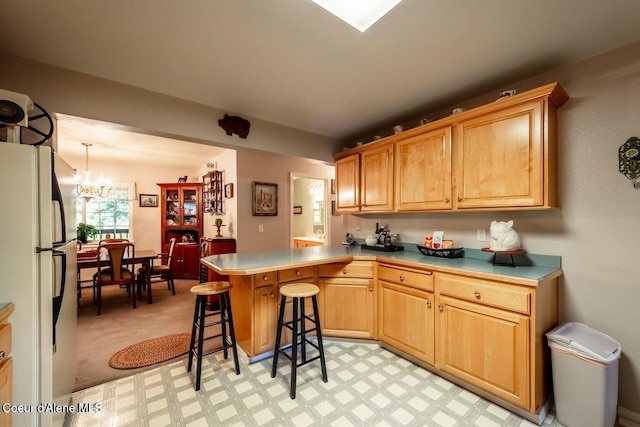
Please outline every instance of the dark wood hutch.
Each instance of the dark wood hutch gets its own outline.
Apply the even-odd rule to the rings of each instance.
[[[161,238],[163,254],[168,252],[170,239],[175,237],[177,243],[173,253],[172,266],[175,277],[184,278],[199,278],[199,247],[198,243],[203,236],[203,210],[202,206],[203,200],[202,190],[203,184],[198,182],[189,182],[187,183],[163,183],[157,184],[161,189]]]

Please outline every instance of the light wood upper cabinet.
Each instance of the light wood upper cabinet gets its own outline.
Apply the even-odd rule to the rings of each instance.
[[[445,127],[430,131],[399,141],[395,143],[395,206],[398,211],[445,210],[452,208],[451,168],[452,164],[451,149],[451,127]]]
[[[361,212],[385,212],[393,210],[393,144],[387,144],[380,147],[366,151],[361,154]]]
[[[354,154],[339,160],[335,163],[336,183],[336,213],[352,213],[360,211],[360,154]]]
[[[340,159],[336,163],[336,213],[379,212],[387,212],[393,210],[393,144],[388,144]]]
[[[557,207],[557,109],[569,99],[559,83],[554,83],[450,116],[367,145],[336,154],[337,213],[409,211],[542,209]]]
[[[534,101],[505,110],[467,120],[458,124],[455,129],[457,201],[457,208],[533,207],[545,205],[545,190],[550,189],[544,173],[545,163],[545,146],[543,138],[543,101]]]

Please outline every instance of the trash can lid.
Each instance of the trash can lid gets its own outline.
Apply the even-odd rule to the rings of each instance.
[[[585,324],[579,323],[571,322],[560,326],[551,331],[546,334],[550,346],[556,345],[570,352],[576,353],[594,360],[606,363],[610,363],[618,359],[621,353],[621,344],[609,336]]]

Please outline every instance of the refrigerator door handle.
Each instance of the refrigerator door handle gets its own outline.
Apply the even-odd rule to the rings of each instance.
[[[54,250],[51,255],[61,257],[62,265],[62,271],[60,289],[59,295],[53,297],[53,344],[55,349],[56,339],[55,328],[61,309],[64,295],[66,280],[66,275],[67,255],[65,251]]]
[[[54,218],[60,217],[60,235],[55,228],[59,225],[54,223],[54,229],[53,244],[54,246],[68,243],[67,242],[66,233],[66,222],[62,191],[58,182],[55,172],[52,172],[52,197],[54,213]],[[58,235],[60,239],[55,239]]]

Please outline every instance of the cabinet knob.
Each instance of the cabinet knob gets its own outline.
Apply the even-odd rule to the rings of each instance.
[[[432,304],[428,299],[426,302],[427,307],[430,308],[431,308]]]
[[[445,198],[445,203],[448,204],[450,203],[450,199],[449,198]]]
[[[269,296],[271,297],[269,298],[275,298],[275,293],[273,292],[271,292]]]
[[[295,274],[298,275],[300,275],[300,271],[298,270],[296,270]]]
[[[443,311],[443,305],[439,305],[438,308],[440,311]]]
[[[401,274],[399,278],[399,279],[401,282],[404,281],[404,278]]]
[[[459,195],[457,198],[458,203],[459,202],[463,201],[462,200],[462,199]]]
[[[369,291],[373,291],[373,287],[369,287]]]
[[[476,291],[475,290],[474,295],[476,298],[480,298],[481,296],[480,292]]]
[[[345,268],[343,271],[343,274],[347,274],[347,270]]]
[[[264,275],[263,278],[264,281],[268,280],[268,276],[266,275]]]

